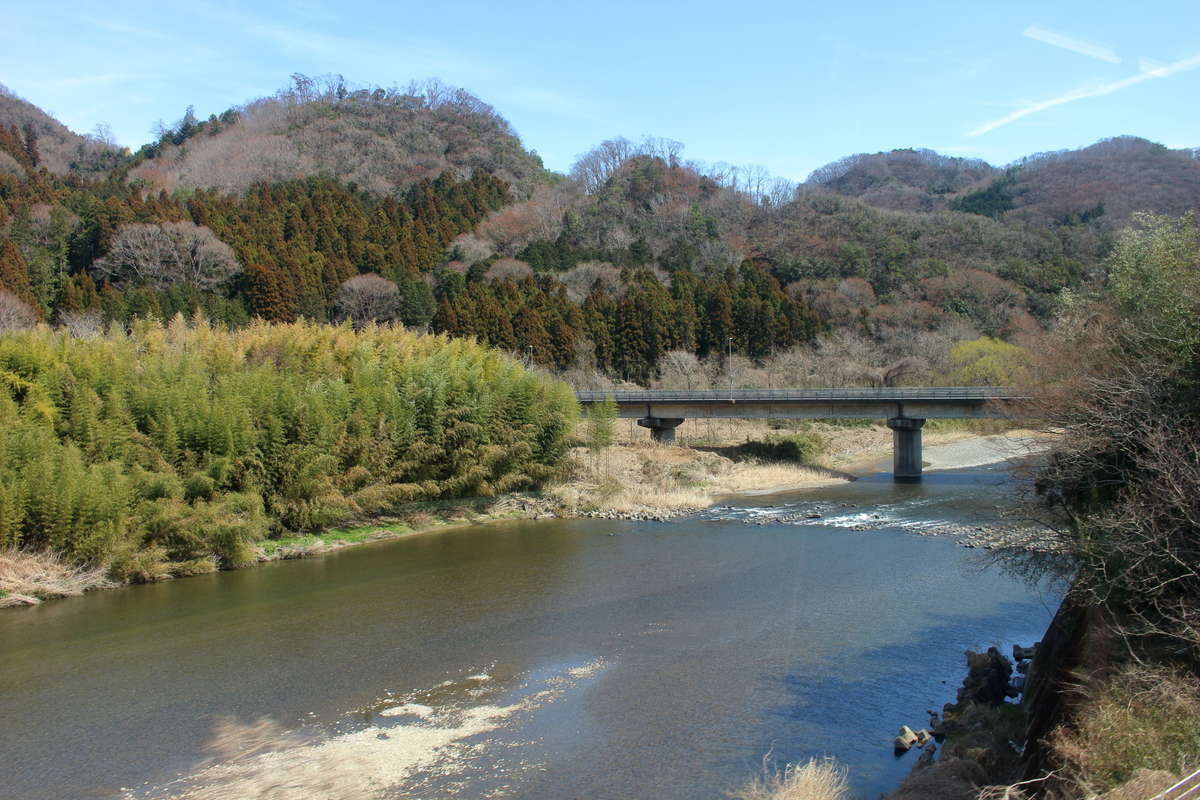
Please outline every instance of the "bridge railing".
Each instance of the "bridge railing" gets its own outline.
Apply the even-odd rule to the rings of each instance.
[[[610,396],[618,405],[666,403],[722,403],[739,402],[796,403],[830,401],[904,402],[971,401],[977,402],[1015,400],[1023,398],[1023,393],[1011,387],[911,387],[871,388],[852,387],[848,388],[774,389],[747,389],[580,391],[576,395],[581,404],[601,403]]]

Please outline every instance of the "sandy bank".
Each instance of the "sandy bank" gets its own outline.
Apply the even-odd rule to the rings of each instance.
[[[715,441],[703,439],[680,445],[655,444],[644,436],[620,437],[617,444],[597,454],[579,448],[571,453],[566,481],[547,491],[548,510],[560,516],[626,519],[666,519],[704,510],[723,498],[777,493],[850,481],[866,475],[891,471],[892,432],[882,425],[847,428],[817,425],[812,427],[826,440],[826,454],[815,464],[802,466],[740,459],[736,446],[750,438],[764,438],[770,433],[765,424],[746,421]],[[1031,456],[1048,445],[1047,437],[1032,431],[1018,430],[984,435],[965,429],[933,430],[924,435],[926,469],[932,471],[973,467]]]

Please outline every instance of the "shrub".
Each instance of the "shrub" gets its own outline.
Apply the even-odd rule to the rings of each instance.
[[[1130,779],[1139,767],[1185,775],[1200,766],[1200,679],[1165,667],[1129,666],[1098,687],[1085,701],[1071,728],[1058,729],[1052,744],[1079,783],[1092,792],[1101,793]]]
[[[785,461],[806,464],[811,463],[825,452],[826,441],[815,431],[804,431],[787,435],[772,435],[762,441],[747,441],[739,447],[739,454],[745,457],[768,461]]]

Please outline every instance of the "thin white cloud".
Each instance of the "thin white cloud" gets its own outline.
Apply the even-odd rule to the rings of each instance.
[[[1029,105],[1000,118],[986,123],[969,132],[969,136],[979,136],[1027,116],[1074,101],[1107,95],[1152,79],[1165,78],[1200,66],[1200,52],[1187,58],[1160,67],[1156,66],[1125,79],[1097,86],[1076,88],[1058,97]]]
[[[137,26],[91,17],[83,17],[83,21],[110,32],[123,36],[131,36],[158,42],[171,47],[173,56],[178,57],[181,53],[188,52],[195,56],[213,59],[220,57],[220,52],[212,48],[196,44],[172,34],[160,30]]]
[[[1118,65],[1122,61],[1112,49],[1100,44],[1072,37],[1042,28],[1032,24],[1022,32],[1025,37],[1079,54]]]
[[[43,78],[33,79],[26,82],[39,88],[59,91],[72,90],[96,86],[104,86],[118,83],[133,82],[145,79],[144,75],[135,73],[115,72],[70,76],[55,78]]]
[[[452,80],[483,78],[490,76],[492,70],[462,52],[433,43],[411,40],[386,46],[362,39],[309,30],[305,28],[275,23],[250,14],[219,6],[202,0],[189,5],[190,12],[225,25],[239,33],[251,35],[272,43],[283,52],[308,54],[335,63],[387,65],[392,69],[401,69],[413,78],[423,74],[437,74]]]

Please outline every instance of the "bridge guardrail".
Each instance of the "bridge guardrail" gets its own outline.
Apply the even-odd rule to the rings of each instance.
[[[578,402],[586,404],[601,402],[610,395],[617,404],[646,404],[680,402],[768,402],[795,403],[829,401],[910,402],[1017,400],[1024,397],[1023,393],[1011,387],[925,387],[863,388],[844,388],[785,389],[685,390],[589,391],[577,391]]]

